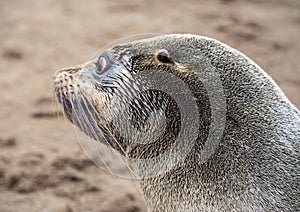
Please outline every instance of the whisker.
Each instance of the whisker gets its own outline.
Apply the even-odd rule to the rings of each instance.
[[[90,120],[85,118],[88,116],[84,117],[85,121],[90,123],[91,127],[92,130],[93,128],[94,134],[94,138],[96,141],[98,137],[96,132],[95,129],[96,128],[98,127],[97,121],[92,114],[89,109],[93,109],[93,107],[91,104],[89,108],[89,106],[86,102],[85,96],[80,92],[81,96],[82,105],[79,101],[80,98],[77,95],[77,93],[75,94],[76,98],[77,101],[76,101],[78,105],[83,112],[84,113],[88,113]],[[109,145],[109,144],[106,140],[107,145]],[[92,122],[91,124],[90,122],[91,120]],[[100,130],[97,131],[101,132]],[[82,107],[84,106],[85,108]]]
[[[59,100],[62,105],[63,103],[63,95],[62,86],[62,82],[60,83],[59,92]],[[64,117],[63,115],[66,126],[68,123],[69,123],[66,117],[67,115],[64,109],[63,111]]]
[[[94,150],[98,150],[104,147],[107,147],[105,146],[101,146],[99,149],[98,145],[102,143],[98,143],[98,134],[92,129],[94,128],[90,129],[88,133],[86,134],[90,137],[96,140],[94,141],[90,141],[93,142],[88,144],[91,144],[97,147],[93,147]],[[98,153],[100,152],[98,151],[96,151],[96,155],[97,154],[96,158],[100,158],[102,162],[108,171],[112,174],[113,174],[113,172],[107,164],[102,155]],[[95,158],[95,156],[92,156],[92,158]],[[105,138],[101,138],[102,140]],[[112,148],[107,148],[110,149]],[[88,142],[90,142],[89,140]]]
[[[82,130],[83,131],[91,138],[95,139],[96,141],[99,140],[99,134],[96,133],[95,128],[96,125],[95,124],[96,122],[91,114],[88,115],[90,115],[90,119],[88,117],[86,113],[86,112],[90,113],[88,109],[89,108],[84,109],[79,99],[83,99],[81,98],[79,98],[77,94],[80,93],[75,90],[74,91],[74,102],[72,102],[74,110],[74,112],[77,118],[77,122]],[[107,170],[113,174],[113,173],[102,157],[100,156],[101,159],[103,164],[106,166]],[[78,106],[76,108],[74,104],[74,103]],[[90,120],[91,120],[95,123],[90,123],[92,122]],[[80,140],[79,137],[78,140]],[[102,131],[97,131],[100,132]]]
[[[98,117],[96,118],[101,119],[103,118],[99,117],[99,114],[98,113],[88,98],[81,92],[82,97],[84,101],[84,104],[86,104],[87,109],[91,108],[94,112],[94,114]],[[125,156],[126,154],[126,152],[118,141],[110,134],[110,136],[118,146],[123,153]],[[122,160],[125,165],[129,171],[133,174],[134,174],[133,170],[129,167],[127,163],[124,159],[125,158],[121,157]],[[104,126],[102,127],[108,132],[111,132]],[[96,124],[97,128],[98,128],[98,124],[96,122],[97,126]],[[98,132],[99,130],[102,131],[101,129],[98,129]],[[107,145],[111,146],[110,144]],[[93,115],[91,114],[90,114],[91,116]],[[89,105],[90,107],[87,106]],[[113,155],[112,153],[111,155]]]
[[[68,123],[67,118],[73,122],[73,126],[76,132],[76,126],[88,136],[97,142],[92,141],[90,148],[97,150],[93,154],[98,158],[102,161],[97,165],[103,164],[110,173],[113,174],[113,171],[107,162],[109,161],[114,161],[116,157],[123,162],[130,174],[130,175],[135,176],[135,173],[129,165],[127,160],[123,155],[127,155],[126,151],[119,141],[113,135],[109,129],[109,127],[105,125],[105,120],[99,113],[96,109],[90,98],[79,88],[71,85],[69,81],[65,79],[65,86],[63,80],[57,83],[53,93],[52,100],[52,104],[55,97],[55,101],[57,108],[57,113],[61,107],[58,105],[63,105],[63,111],[65,123]],[[119,83],[119,85],[114,84],[115,88],[126,87],[126,83]],[[124,102],[124,94],[117,94],[118,98]],[[134,95],[130,92],[125,94],[125,98]],[[81,140],[80,136],[76,133],[76,136],[79,141]],[[107,154],[107,150],[102,147],[108,148],[106,149],[112,152],[111,154]],[[114,88],[102,86],[105,89],[114,89]],[[119,153],[113,152],[114,149],[118,149]],[[103,132],[104,133],[108,133],[108,137],[104,136]],[[107,156],[103,158],[103,154],[99,154],[102,152]],[[104,123],[100,125],[99,121],[103,121]],[[107,138],[112,139],[107,141]],[[96,141],[103,141],[101,143]],[[120,156],[120,152],[122,153]]]
[[[62,118],[60,117],[59,108],[60,110],[59,103],[57,97],[58,93],[58,89],[56,86],[53,93],[52,91],[52,109],[54,113],[55,111],[57,118],[58,116],[58,119]],[[54,105],[55,103],[55,107]],[[56,107],[56,111],[55,109]]]
[[[88,107],[89,105],[92,110],[93,110],[94,114],[96,114],[98,119],[101,120],[99,119],[104,119],[98,115],[98,113],[88,98],[83,94],[82,93],[83,99],[86,101],[84,101],[87,105],[87,108],[90,108]],[[122,152],[125,154],[125,150],[123,148],[116,139],[114,139],[115,141],[118,145]],[[110,131],[107,127],[103,126],[102,127],[108,132]],[[113,138],[114,138],[111,134],[109,135]]]
[[[88,133],[88,129],[90,128],[86,127],[86,124],[89,124],[81,121],[82,120],[84,120],[78,116],[82,115],[80,114],[84,114],[84,111],[80,111],[83,113],[78,113],[77,108],[78,107],[75,107],[74,103],[69,91],[67,90],[67,92],[69,100],[70,103],[72,108],[73,108],[72,113],[71,115],[70,113],[71,118],[72,118],[74,123],[78,123],[80,126],[80,127],[83,131]],[[68,81],[67,83],[66,81],[67,85],[67,89],[69,87]],[[71,116],[73,113],[75,116],[76,117]],[[75,95],[74,98],[75,100]],[[84,116],[83,117],[84,119]],[[74,119],[75,118],[77,119]]]

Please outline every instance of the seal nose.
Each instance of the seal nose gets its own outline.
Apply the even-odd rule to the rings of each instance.
[[[58,76],[59,75],[64,72],[66,73],[70,73],[74,72],[73,73],[78,71],[78,70],[82,69],[82,67],[86,64],[82,64],[80,65],[69,67],[63,68],[59,70],[56,71],[52,77],[53,80],[56,80]]]

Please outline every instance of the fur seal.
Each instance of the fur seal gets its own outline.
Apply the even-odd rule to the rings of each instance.
[[[147,207],[152,211],[297,211],[300,207],[300,172],[299,168],[300,114],[272,79],[256,64],[240,52],[220,42],[210,38],[187,34],[170,34],[117,44],[104,51],[97,59],[78,66],[60,70],[55,75],[55,92],[58,100],[63,106],[65,113],[69,120],[91,137],[104,143],[128,158],[141,159],[151,159],[170,150],[182,129],[182,112],[176,100],[165,92],[155,88],[147,89],[147,84],[142,84],[144,77],[134,78],[140,73],[146,73],[152,70],[174,76],[190,91],[191,99],[195,99],[197,111],[193,117],[198,120],[195,143],[184,143],[188,136],[181,139],[185,146],[181,149],[190,148],[183,160],[161,174],[138,179]],[[206,161],[200,161],[199,156],[205,145],[212,127],[212,108],[222,108],[225,100],[224,127],[216,146]],[[220,81],[224,101],[213,101],[205,84],[211,80],[201,79],[196,73],[196,65],[203,68],[197,69],[209,75],[212,70],[206,66],[212,67]],[[159,129],[161,117],[164,117],[163,132],[155,137],[155,141],[150,141]],[[137,172],[151,167],[139,164],[135,166]],[[120,118],[128,120],[122,121],[118,124]],[[219,129],[214,127],[213,134]],[[168,80],[159,82],[168,84]],[[134,133],[133,129],[143,134]]]

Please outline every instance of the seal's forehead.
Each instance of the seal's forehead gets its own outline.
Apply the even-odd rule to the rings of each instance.
[[[140,54],[143,55],[152,54],[156,52],[157,50],[164,49],[168,50],[170,54],[174,54],[179,51],[185,49],[189,48],[189,43],[192,47],[194,40],[193,42],[194,37],[190,37],[187,35],[179,35],[173,34],[175,35],[166,35],[156,36],[151,38],[143,39],[136,40],[128,43],[125,43],[113,46],[110,50],[111,53],[116,54],[126,54],[131,56]]]
[[[170,57],[175,61],[181,64],[186,66],[185,61],[192,56],[198,55],[199,56],[203,54],[203,50],[207,48],[208,43],[211,42],[207,38],[199,36],[192,36],[188,34],[172,34],[170,35],[165,35],[155,36],[150,38],[134,40],[129,42],[125,42],[121,44],[117,44],[113,46],[108,50],[113,56],[117,61],[130,65],[131,59],[140,56],[145,56],[152,55],[158,52],[159,50],[164,49],[168,51]]]

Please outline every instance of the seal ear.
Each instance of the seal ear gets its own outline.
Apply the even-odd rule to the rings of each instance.
[[[157,60],[163,63],[173,63],[173,61],[169,54],[169,53],[166,49],[162,49],[157,51],[156,56]]]

